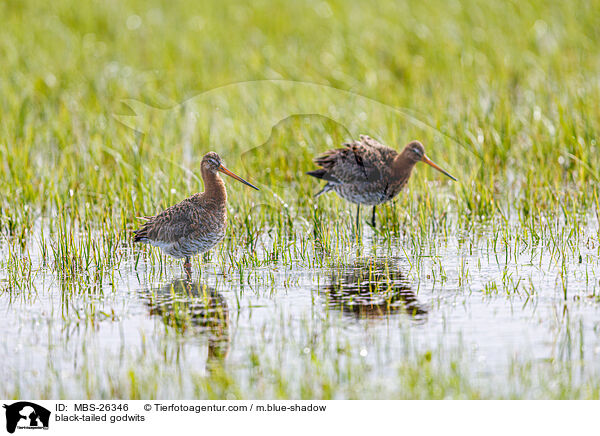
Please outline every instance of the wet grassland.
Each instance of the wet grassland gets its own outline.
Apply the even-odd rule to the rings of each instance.
[[[422,4],[379,2],[368,8],[348,2],[255,3],[253,9],[241,2],[223,3],[112,1],[75,6],[67,0],[46,4],[30,1],[1,3],[0,72],[0,345],[3,358],[0,398],[599,398],[600,394],[600,252],[599,221],[600,38],[598,2],[437,2]],[[332,194],[313,199],[320,185],[305,174],[314,156],[352,138],[357,129],[399,149],[412,138],[422,141],[430,157],[460,179],[457,184],[423,165],[417,167],[405,192],[378,210],[376,230],[369,226],[365,210],[359,236],[353,227],[355,208]],[[258,194],[226,179],[229,196],[229,225],[225,241],[211,252],[193,259],[193,280],[187,282],[180,262],[165,257],[156,249],[131,243],[138,216],[155,213],[202,189],[198,169],[202,154],[217,150],[230,168],[261,188]],[[290,114],[272,125],[197,112],[199,119],[213,119],[204,130],[191,130],[185,109],[175,106],[222,85],[256,79],[292,79],[353,92],[385,105],[382,117],[356,110],[364,100],[327,100],[330,92],[293,94],[316,109],[312,114]],[[250,104],[225,98],[223,105],[230,113],[259,118],[287,107],[285,96],[250,87],[244,91]],[[152,131],[139,132],[114,115],[132,115],[125,98],[169,111],[173,116],[151,120]],[[348,112],[337,119],[332,106]]]

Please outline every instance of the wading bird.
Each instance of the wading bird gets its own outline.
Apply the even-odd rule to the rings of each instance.
[[[221,172],[257,190],[259,189],[226,168],[218,154],[214,152],[208,152],[203,158],[201,164],[201,171],[205,192],[195,194],[177,204],[172,206],[155,216],[143,217],[146,222],[139,230],[135,231],[134,241],[159,247],[167,254],[177,259],[185,258],[184,267],[188,276],[191,277],[191,257],[209,250],[219,243],[224,238],[226,227],[226,211],[227,195],[225,185],[218,172]]]
[[[371,225],[375,228],[375,218],[376,206],[391,200],[400,192],[407,183],[416,162],[423,162],[433,167],[455,181],[454,177],[442,169],[428,158],[422,144],[418,141],[413,141],[406,145],[400,153],[365,135],[360,135],[360,141],[344,144],[346,148],[329,150],[313,161],[322,168],[306,173],[327,182],[321,191],[317,193],[315,197],[330,191],[334,191],[343,198],[357,205],[356,227],[358,232],[360,219],[360,205],[373,206]]]

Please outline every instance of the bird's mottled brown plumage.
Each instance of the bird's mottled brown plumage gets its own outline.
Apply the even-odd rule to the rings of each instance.
[[[226,228],[226,211],[227,195],[224,182],[217,172],[223,172],[257,189],[252,185],[232,173],[223,166],[220,158],[215,152],[209,152],[203,157],[201,165],[201,172],[205,188],[204,192],[196,194],[167,209],[155,216],[145,217],[146,222],[135,234],[134,241],[159,247],[167,254],[176,258],[186,258],[188,262],[190,257],[209,250],[219,243],[224,237]]]
[[[360,135],[360,141],[344,144],[345,148],[330,150],[315,159],[315,163],[323,168],[306,173],[312,176],[327,181],[326,185],[315,195],[318,196],[329,191],[334,191],[343,198],[358,205],[364,205],[375,206],[391,200],[402,190],[409,180],[412,170],[417,162],[422,161],[431,165],[453,179],[449,174],[442,170],[427,158],[422,144],[417,141],[412,141],[399,153],[395,150],[384,145],[366,135]],[[374,225],[375,210],[373,210],[373,217],[372,224]]]

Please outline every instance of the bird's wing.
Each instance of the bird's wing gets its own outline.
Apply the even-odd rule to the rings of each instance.
[[[187,199],[166,209],[162,212],[155,216],[149,217],[145,224],[135,232],[135,236],[134,241],[152,241],[162,243],[174,243],[185,237],[192,235],[199,230],[200,217],[205,213],[204,209],[198,204]]]
[[[396,157],[399,153],[397,151],[389,147],[366,135],[360,135],[360,142],[361,146],[369,150],[373,157],[373,159],[376,159],[381,162],[385,165],[389,165]]]
[[[360,140],[344,144],[345,148],[332,150],[326,152],[322,155],[315,159],[315,163],[321,166],[334,178],[345,183],[372,181],[378,181],[382,176],[382,170],[385,156],[384,151],[388,148],[373,139],[365,135],[361,135]]]
[[[365,135],[360,135],[360,143],[365,147],[367,147],[373,150],[379,151],[380,153],[385,154],[390,153],[388,152],[396,153],[395,150],[381,143],[375,139],[369,136]]]

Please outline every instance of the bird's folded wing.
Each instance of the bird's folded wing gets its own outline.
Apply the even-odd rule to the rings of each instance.
[[[165,243],[174,243],[182,238],[191,236],[198,231],[198,222],[200,222],[200,218],[204,213],[202,207],[187,200],[185,200],[177,204],[168,208],[159,214],[149,219],[136,233],[136,238]]]
[[[333,150],[315,162],[328,169],[332,176],[345,183],[366,182],[373,182],[379,180],[381,177],[380,163],[382,159],[381,150],[382,145],[367,136],[361,135],[361,140],[344,144],[346,148]]]

